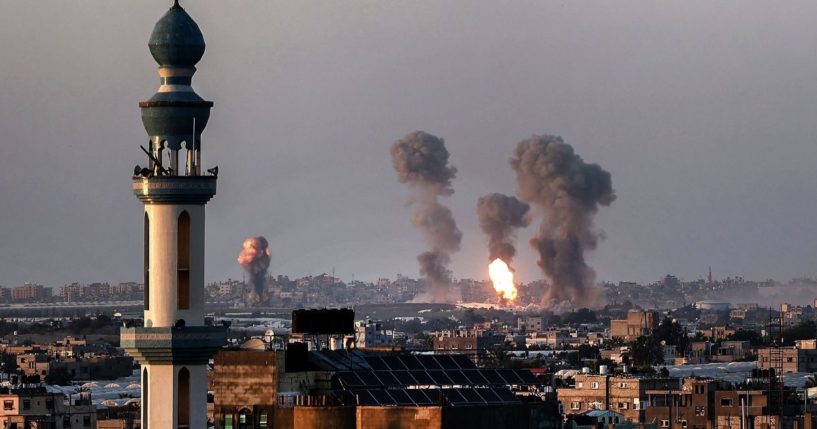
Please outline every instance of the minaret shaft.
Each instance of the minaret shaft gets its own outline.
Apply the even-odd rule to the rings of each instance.
[[[144,313],[144,322],[146,327],[170,327],[179,324],[183,325],[200,326],[204,324],[204,265],[205,211],[203,205],[157,204],[147,204],[145,210],[149,227],[148,252],[149,258],[148,271],[150,292]]]

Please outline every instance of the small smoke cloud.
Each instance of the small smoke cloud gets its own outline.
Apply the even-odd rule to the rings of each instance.
[[[545,217],[536,236],[529,241],[539,255],[538,263],[550,285],[541,303],[547,307],[557,310],[566,310],[581,302],[583,306],[599,298],[595,286],[595,272],[585,263],[584,251],[595,249],[602,234],[593,228],[593,218],[599,206],[609,206],[616,198],[609,173],[598,165],[585,163],[561,137],[548,135],[535,136],[519,142],[509,163],[517,174],[517,193],[521,200],[538,206],[543,210]]]
[[[266,275],[271,259],[271,251],[268,246],[268,242],[263,236],[257,237],[250,237],[244,240],[242,244],[242,250],[237,260],[239,264],[243,266],[245,270],[249,275],[252,288],[249,293],[248,304],[253,306],[260,304],[264,295],[266,284]]]
[[[453,194],[451,184],[457,172],[456,168],[449,164],[449,154],[442,139],[418,130],[395,142],[390,149],[394,168],[401,183],[407,184],[418,193],[413,201],[415,210],[412,216],[412,223],[423,231],[430,246],[429,250],[418,255],[421,274],[427,279],[431,300],[439,302],[443,302],[451,299],[451,274],[448,268],[451,254],[459,249],[462,237],[450,210],[439,202],[439,197]]]
[[[528,215],[530,206],[514,197],[496,193],[492,193],[479,198],[477,204],[477,213],[481,229],[488,236],[489,254],[489,261],[499,258],[509,265],[517,252],[513,242],[515,230],[522,227],[526,227],[529,223]]]

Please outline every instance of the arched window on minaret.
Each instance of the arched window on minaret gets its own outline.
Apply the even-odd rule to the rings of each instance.
[[[185,367],[183,367],[179,370],[178,379],[178,429],[186,429],[190,427],[190,375],[189,370]]]
[[[190,216],[186,211],[182,211],[178,219],[178,225],[177,262],[177,294],[178,309],[190,309],[190,303]]]
[[[144,256],[143,254],[144,262],[144,288],[145,310],[150,310],[149,290],[150,292],[149,281],[150,274],[149,271],[149,262],[150,252],[149,248],[150,244],[150,221],[148,213],[145,211],[144,218]]]
[[[149,420],[147,414],[149,394],[149,376],[147,368],[143,368],[142,377],[142,387],[141,410],[142,418],[141,420],[143,429],[148,429],[148,424]]]

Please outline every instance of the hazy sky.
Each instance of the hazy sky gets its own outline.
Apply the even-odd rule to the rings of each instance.
[[[266,235],[273,250],[271,272],[297,276],[335,271],[339,277],[370,280],[399,273],[417,276],[416,254],[426,248],[421,233],[411,226],[406,187],[398,183],[390,163],[389,144],[418,128],[444,138],[459,173],[453,184],[456,193],[447,200],[464,234],[462,250],[454,256],[452,268],[456,277],[486,278],[487,248],[475,215],[476,198],[490,192],[514,193],[515,179],[507,161],[516,143],[534,133],[560,134],[586,160],[610,170],[618,199],[598,214],[597,224],[608,237],[590,257],[600,280],[652,281],[669,272],[690,280],[703,276],[711,264],[715,277],[738,275],[758,279],[817,275],[817,2],[683,1],[357,1],[181,1],[200,25],[208,46],[193,83],[199,94],[216,103],[202,141],[205,165],[219,164],[219,193],[207,206],[207,280],[242,277],[235,259],[246,235]],[[54,286],[72,282],[140,280],[142,206],[129,190],[133,165],[147,163],[138,146],[147,142],[137,103],[152,96],[160,83],[146,44],[153,25],[172,1],[0,1],[0,241],[0,284],[11,287],[28,280]],[[540,277],[528,241],[534,230],[520,231],[517,262],[523,282]]]

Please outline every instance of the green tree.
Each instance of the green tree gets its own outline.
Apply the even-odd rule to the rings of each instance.
[[[50,371],[45,377],[45,383],[52,385],[65,386],[69,385],[73,379],[70,373],[67,368],[63,367],[57,367]]]
[[[634,365],[639,367],[659,364],[663,362],[663,351],[660,342],[656,340],[656,336],[639,336],[630,346],[632,362]]]

